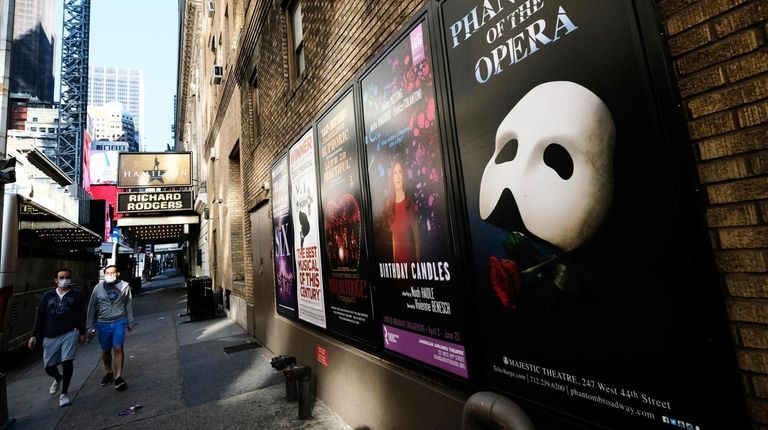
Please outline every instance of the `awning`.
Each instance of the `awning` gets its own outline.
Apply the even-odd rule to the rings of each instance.
[[[175,225],[173,224],[199,224],[199,216],[195,215],[178,215],[176,216],[163,216],[141,217],[124,217],[117,220],[118,226],[121,227],[144,226]]]
[[[185,241],[190,232],[190,225],[199,224],[199,215],[175,215],[173,216],[160,216],[124,217],[117,220],[118,227],[122,227],[128,234],[143,243],[157,243],[180,242]]]
[[[101,254],[112,254],[113,250],[113,242],[102,242],[101,247]],[[118,254],[133,254],[135,251],[130,247],[120,244],[119,243],[118,250]]]
[[[102,240],[100,235],[53,212],[39,204],[22,196],[18,196],[20,205],[19,216],[19,229],[22,234],[31,234],[40,239],[58,245],[65,244],[74,248],[81,246],[98,246]]]

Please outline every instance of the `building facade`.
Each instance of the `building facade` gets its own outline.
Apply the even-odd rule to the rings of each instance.
[[[111,102],[120,102],[133,117],[137,143],[141,143],[144,132],[143,120],[144,116],[144,88],[143,71],[138,69],[129,69],[125,68],[89,65],[88,100],[89,109],[93,106],[103,106]]]
[[[291,354],[314,368],[319,396],[355,428],[459,428],[465,400],[475,391],[490,390],[517,400],[539,428],[739,428],[768,426],[766,303],[768,280],[765,153],[768,64],[765,47],[768,7],[761,2],[671,1],[605,1],[586,8],[565,0],[563,4],[441,1],[369,2],[182,0],[176,148],[196,153],[199,211],[207,221],[192,249],[207,256],[205,269],[228,298],[228,314],[276,354]],[[532,168],[515,167],[521,158]]]
[[[27,141],[51,160],[56,160],[57,154],[57,136],[59,124],[59,112],[57,106],[49,103],[44,103],[25,94],[11,94],[11,110],[8,133],[9,139],[20,141]]]
[[[139,147],[133,115],[119,102],[109,102],[101,106],[88,106],[88,113],[93,130],[93,139],[100,141],[104,141],[125,142],[129,151],[138,153]]]
[[[27,93],[45,102],[52,103],[54,99],[54,89],[53,62],[55,39],[53,20],[54,10],[54,0],[20,0],[15,2],[11,78],[11,92],[18,93]]]

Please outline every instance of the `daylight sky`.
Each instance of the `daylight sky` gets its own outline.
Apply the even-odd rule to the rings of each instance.
[[[146,151],[164,151],[167,144],[171,144],[171,126],[173,122],[173,98],[176,88],[178,28],[178,0],[91,0],[89,63],[93,65],[142,69],[144,74],[145,106],[144,113],[145,135],[141,137],[142,148],[146,147]],[[61,56],[62,20],[62,0],[56,0],[57,47],[56,56]],[[58,66],[56,74],[60,73]],[[59,83],[57,78],[57,93]]]

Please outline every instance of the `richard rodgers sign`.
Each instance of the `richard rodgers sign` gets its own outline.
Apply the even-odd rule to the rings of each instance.
[[[141,213],[174,210],[192,210],[192,191],[175,191],[173,192],[156,192],[134,193],[118,193],[117,213]]]

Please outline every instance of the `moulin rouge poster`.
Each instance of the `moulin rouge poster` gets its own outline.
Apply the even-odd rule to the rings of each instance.
[[[360,180],[353,94],[349,91],[317,124],[318,138],[319,166],[325,242],[324,251],[328,267],[327,287],[328,317],[329,328],[373,345],[375,341],[375,327],[373,318],[370,281],[362,269],[368,266],[363,244],[365,234],[363,230]]]
[[[315,148],[312,131],[310,130],[289,150],[292,223],[294,227],[294,256],[296,264],[296,272],[299,318],[326,329],[326,316],[325,312],[319,226],[319,208],[315,159]]]
[[[631,2],[611,0],[591,1],[470,2],[449,0],[441,3],[449,74],[474,260],[476,302],[485,379],[491,387],[601,426],[620,429],[721,428],[714,418],[717,410],[707,377],[707,352],[690,293],[695,269],[685,257],[675,187],[649,81]]]
[[[293,231],[291,222],[288,159],[286,155],[274,165],[271,172],[272,188],[272,200],[273,222],[276,305],[277,312],[282,315],[294,318],[298,316],[295,275],[293,264]]]
[[[373,267],[378,280],[377,300],[382,316],[382,330],[385,348],[460,377],[468,377],[461,288],[456,281],[456,260],[452,250],[442,152],[438,128],[434,81],[428,30],[425,21],[413,27],[405,36],[362,80],[362,86],[365,144],[373,224]]]

